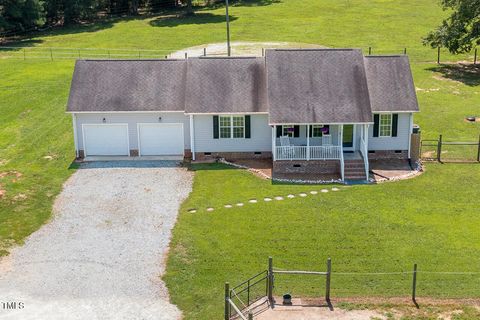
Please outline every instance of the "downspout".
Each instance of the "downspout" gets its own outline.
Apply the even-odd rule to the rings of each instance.
[[[190,144],[192,156],[192,161],[195,161],[195,149],[194,132],[194,116],[192,113],[189,117],[190,123]]]
[[[272,155],[273,161],[276,161],[276,127],[274,124],[272,127]]]
[[[363,131],[364,153],[364,161],[365,167],[366,179],[368,182],[369,178],[369,168],[368,149],[368,140],[369,124],[365,124],[363,127]]]
[[[343,146],[343,125],[340,125],[340,137],[339,141],[340,149],[340,156],[341,174],[341,180],[344,181],[344,163]]]
[[[73,128],[74,140],[75,154],[77,160],[79,157],[78,141],[77,132],[76,114],[74,113],[72,113],[72,120]]]
[[[410,113],[409,116],[409,127],[408,144],[408,158],[410,161],[411,157],[411,142],[413,130],[413,113]]]

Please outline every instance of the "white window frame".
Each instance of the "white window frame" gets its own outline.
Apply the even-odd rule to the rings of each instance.
[[[219,115],[219,138],[222,139],[244,139],[245,137],[245,116],[243,115]],[[243,135],[240,137],[234,137],[234,128],[242,128],[243,130]],[[229,128],[229,133],[230,131],[229,137],[222,137],[222,128]],[[234,125],[234,118],[242,118],[243,124],[242,126]],[[229,126],[223,126],[221,125],[222,121],[222,118],[228,118],[229,120]]]
[[[287,136],[291,138],[293,138],[295,133],[295,125],[282,125],[282,136]],[[293,129],[293,130],[289,132],[285,130],[289,128]]]
[[[386,138],[392,137],[392,131],[393,119],[393,115],[389,113],[384,113],[386,114],[379,114],[379,137]],[[385,117],[389,117],[389,122],[384,124],[385,123],[382,123],[383,118],[387,118]],[[388,130],[388,135],[382,134],[382,128]]]
[[[311,130],[311,137],[314,138],[318,138],[322,137],[323,134],[321,129],[325,126],[323,125],[312,125]],[[313,129],[319,129],[320,135],[315,135],[315,130]]]

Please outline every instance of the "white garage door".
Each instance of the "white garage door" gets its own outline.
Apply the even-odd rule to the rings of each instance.
[[[156,155],[184,155],[184,146],[183,123],[144,123],[142,124],[138,124],[139,146],[139,153],[141,156]]]
[[[128,124],[82,124],[84,141],[85,156],[109,156],[116,155],[129,156],[128,128]]]

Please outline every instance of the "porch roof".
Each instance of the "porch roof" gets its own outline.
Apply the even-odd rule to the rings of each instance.
[[[356,49],[325,49],[299,50],[278,49],[266,51],[267,81],[267,87],[269,110],[269,124],[294,124],[317,123],[325,124],[346,123],[369,123],[373,122],[363,57],[361,51]]]

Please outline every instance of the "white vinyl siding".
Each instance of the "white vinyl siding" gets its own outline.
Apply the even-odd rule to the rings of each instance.
[[[408,150],[409,143],[410,137],[410,117],[411,113],[398,113],[398,118],[397,137],[373,137],[373,130],[374,126],[372,123],[369,127],[368,150]],[[379,129],[380,132],[380,126]]]
[[[128,131],[130,150],[138,150],[138,140],[137,123],[182,123],[184,132],[184,149],[190,149],[190,143],[189,120],[188,116],[185,116],[183,112],[160,112],[158,113],[77,113],[76,117],[78,148],[80,150],[84,150],[82,132],[82,124],[102,124],[105,117],[105,124],[123,123],[128,124]],[[160,116],[162,120],[158,120]]]
[[[250,126],[251,134],[251,138],[235,139],[213,139],[213,115],[194,115],[195,141],[195,152],[267,152],[271,152],[272,129],[268,124],[268,114],[250,114],[251,123]],[[220,123],[220,116],[219,118],[219,125]]]

